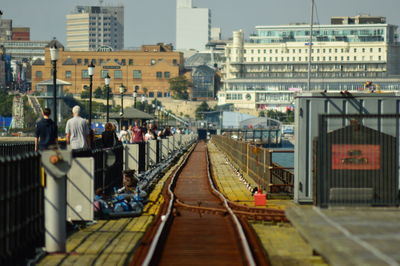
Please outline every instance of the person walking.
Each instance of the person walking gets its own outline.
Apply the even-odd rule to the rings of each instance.
[[[73,117],[67,121],[66,128],[66,139],[67,145],[70,145],[70,149],[74,149],[89,148],[90,136],[90,131],[89,126],[86,120],[80,117],[80,107],[77,105],[72,108]]]
[[[138,122],[139,121],[135,121],[134,127],[132,129],[132,138],[131,142],[134,143],[139,143],[143,142],[143,138],[144,136],[142,129],[139,127]]]
[[[130,136],[127,130],[126,131],[126,126],[122,126],[122,128],[119,135],[119,140],[124,144],[128,144],[130,137]]]
[[[49,108],[44,108],[43,111],[43,118],[36,124],[35,137],[35,151],[41,150],[39,151],[47,150],[52,145],[56,145],[57,143],[57,127],[53,120],[49,118],[51,111]]]
[[[103,147],[105,148],[109,148],[114,146],[118,143],[118,139],[116,135],[115,130],[112,124],[112,123],[107,122],[105,125],[105,130],[106,131],[102,132],[102,139]]]

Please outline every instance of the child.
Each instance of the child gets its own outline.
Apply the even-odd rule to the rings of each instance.
[[[125,194],[131,194],[135,192],[135,189],[138,183],[138,179],[135,176],[135,170],[124,170],[123,173],[123,177],[122,184],[123,182],[123,187],[118,190],[118,194],[124,193]]]

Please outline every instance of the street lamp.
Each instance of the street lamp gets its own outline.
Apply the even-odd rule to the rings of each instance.
[[[121,84],[119,88],[119,89],[121,96],[121,110],[120,114],[121,118],[120,123],[120,129],[122,126],[122,119],[124,114],[123,99],[124,93],[126,90],[123,84]]]
[[[133,94],[134,100],[134,108],[136,108],[136,102],[137,94],[139,87],[140,86],[135,86]]]
[[[53,116],[56,127],[56,135],[58,135],[57,130],[57,86],[56,82],[57,76],[57,61],[59,58],[59,53],[57,45],[56,47],[56,42],[54,42],[52,46],[51,48],[50,46],[50,54],[53,70]]]
[[[107,92],[107,96],[106,109],[106,122],[109,122],[109,93],[110,89],[109,87],[111,78],[110,77],[108,73],[107,74],[105,78],[105,84]]]
[[[94,71],[95,65],[94,67],[93,60],[88,67],[88,73],[90,81],[89,88],[89,126],[91,129],[92,115],[92,95],[93,79]]]

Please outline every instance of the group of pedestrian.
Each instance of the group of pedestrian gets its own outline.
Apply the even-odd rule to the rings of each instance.
[[[114,124],[107,122],[105,125],[105,130],[102,134],[102,146],[106,148],[112,147],[121,142],[124,144],[146,142],[150,140],[163,139],[176,133],[184,133],[183,130],[177,129],[172,129],[168,126],[163,129],[158,129],[156,124],[152,123],[144,123],[140,126],[139,121],[135,121],[134,125],[127,128],[123,126],[120,131],[118,137],[116,133],[116,128]],[[81,149],[90,148],[94,134],[86,120],[79,115],[81,110],[79,106],[73,106],[72,111],[73,117],[67,121],[65,131],[67,144],[69,149]],[[57,125],[50,117],[51,111],[48,107],[43,110],[43,118],[36,124],[35,139],[35,151],[48,149],[57,144]]]
[[[141,125],[139,125],[139,121],[135,121],[133,126],[129,125],[127,129],[124,125],[122,128],[119,135],[119,140],[125,144],[146,142],[150,140],[162,139],[172,135],[171,131],[169,127],[164,128],[163,130],[159,130],[154,123],[144,123]]]

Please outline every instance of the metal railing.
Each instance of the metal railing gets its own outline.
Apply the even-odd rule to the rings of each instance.
[[[29,152],[34,152],[34,142],[0,142],[0,156],[14,156],[18,154],[23,154]]]
[[[247,142],[235,140],[229,137],[216,135],[212,137],[214,142],[236,165],[239,168],[250,177],[268,193],[276,193],[285,192],[291,194],[293,193],[293,187],[294,177],[291,168],[286,168],[272,162],[272,152],[294,152],[292,151],[279,151],[271,150],[254,145]]]
[[[109,192],[114,187],[120,187],[122,184],[121,174],[123,169],[123,148],[122,143],[121,145],[117,145],[111,148],[106,149],[102,149],[98,148],[93,150],[87,149],[73,150],[73,158],[82,157],[94,157],[94,167],[95,171],[94,175],[94,184],[95,188],[105,188]],[[106,154],[106,150],[111,150],[115,155],[115,163],[111,167],[107,167],[105,162]]]
[[[374,115],[370,114],[360,115],[319,115],[319,135],[314,144],[315,150],[314,179],[316,191],[315,204],[321,207],[326,207],[334,205],[339,205],[399,206],[399,147],[400,115]]]
[[[41,170],[40,157],[39,153],[29,152],[24,154],[12,156],[0,157],[0,256],[0,265],[17,265],[23,263],[23,259],[31,256],[35,254],[35,247],[43,246],[44,242],[44,194],[41,184]]]

